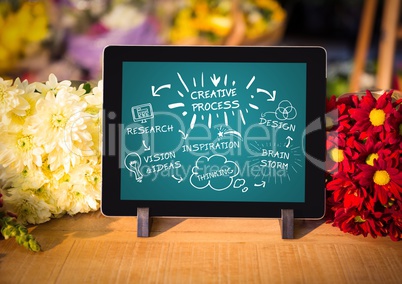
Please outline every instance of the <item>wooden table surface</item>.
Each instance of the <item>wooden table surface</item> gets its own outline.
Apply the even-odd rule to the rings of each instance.
[[[355,236],[343,233],[322,221],[307,221],[295,220],[295,240],[281,240],[279,220],[265,219],[201,218],[197,219],[163,218],[155,218],[153,222],[151,236],[147,238],[136,238],[136,218],[115,218],[105,217],[99,212],[59,218],[29,229],[41,244],[43,251],[39,253],[32,253],[17,245],[14,240],[0,240],[0,283],[382,283],[402,283],[402,242],[393,242],[387,237],[374,239],[370,237]]]

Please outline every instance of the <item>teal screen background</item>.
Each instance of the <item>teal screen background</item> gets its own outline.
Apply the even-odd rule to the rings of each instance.
[[[215,201],[256,202],[305,202],[305,161],[303,150],[304,141],[303,132],[306,126],[306,63],[268,63],[192,62],[123,62],[122,97],[122,117],[120,149],[121,183],[120,191],[122,200]]]

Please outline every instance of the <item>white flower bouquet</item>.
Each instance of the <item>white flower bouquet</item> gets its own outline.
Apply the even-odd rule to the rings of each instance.
[[[58,81],[55,75],[51,74],[47,82],[43,83],[37,82],[30,84],[26,81],[16,80],[5,80],[0,77],[0,188],[4,201],[4,210],[10,211],[16,214],[18,222],[22,224],[38,224],[66,214],[73,215],[77,213],[84,213],[99,209],[101,193],[101,149],[102,81],[99,81],[98,86],[91,88],[89,84],[84,84],[74,87],[70,81]]]

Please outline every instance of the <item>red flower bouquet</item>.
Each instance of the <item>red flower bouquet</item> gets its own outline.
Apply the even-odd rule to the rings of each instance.
[[[328,175],[326,184],[327,196],[327,212],[328,222],[339,228],[344,232],[365,236],[369,234],[373,237],[389,235],[392,240],[397,241],[401,240],[402,235],[402,114],[401,99],[393,95],[393,91],[385,92],[377,98],[369,91],[364,95],[353,94],[337,98],[332,96],[327,102],[327,152],[326,167]]]

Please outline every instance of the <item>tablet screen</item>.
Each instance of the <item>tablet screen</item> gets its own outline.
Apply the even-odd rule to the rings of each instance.
[[[272,63],[150,62],[123,62],[122,117],[123,131],[121,137],[124,147],[120,154],[122,164],[120,192],[122,200],[150,200],[282,202],[305,202],[305,165],[302,148],[304,139],[306,98],[306,63]]]
[[[322,122],[325,109],[325,52],[320,48],[184,47],[159,47],[111,46],[106,49],[104,55],[104,98],[105,112],[103,169],[102,210],[106,215],[136,215],[136,206],[148,207],[158,215],[277,217],[280,213],[280,209],[295,208],[296,217],[311,218],[322,217],[324,209],[324,173],[314,161],[323,161],[325,149],[325,127],[315,128],[312,133],[306,132],[308,125],[317,120]]]

